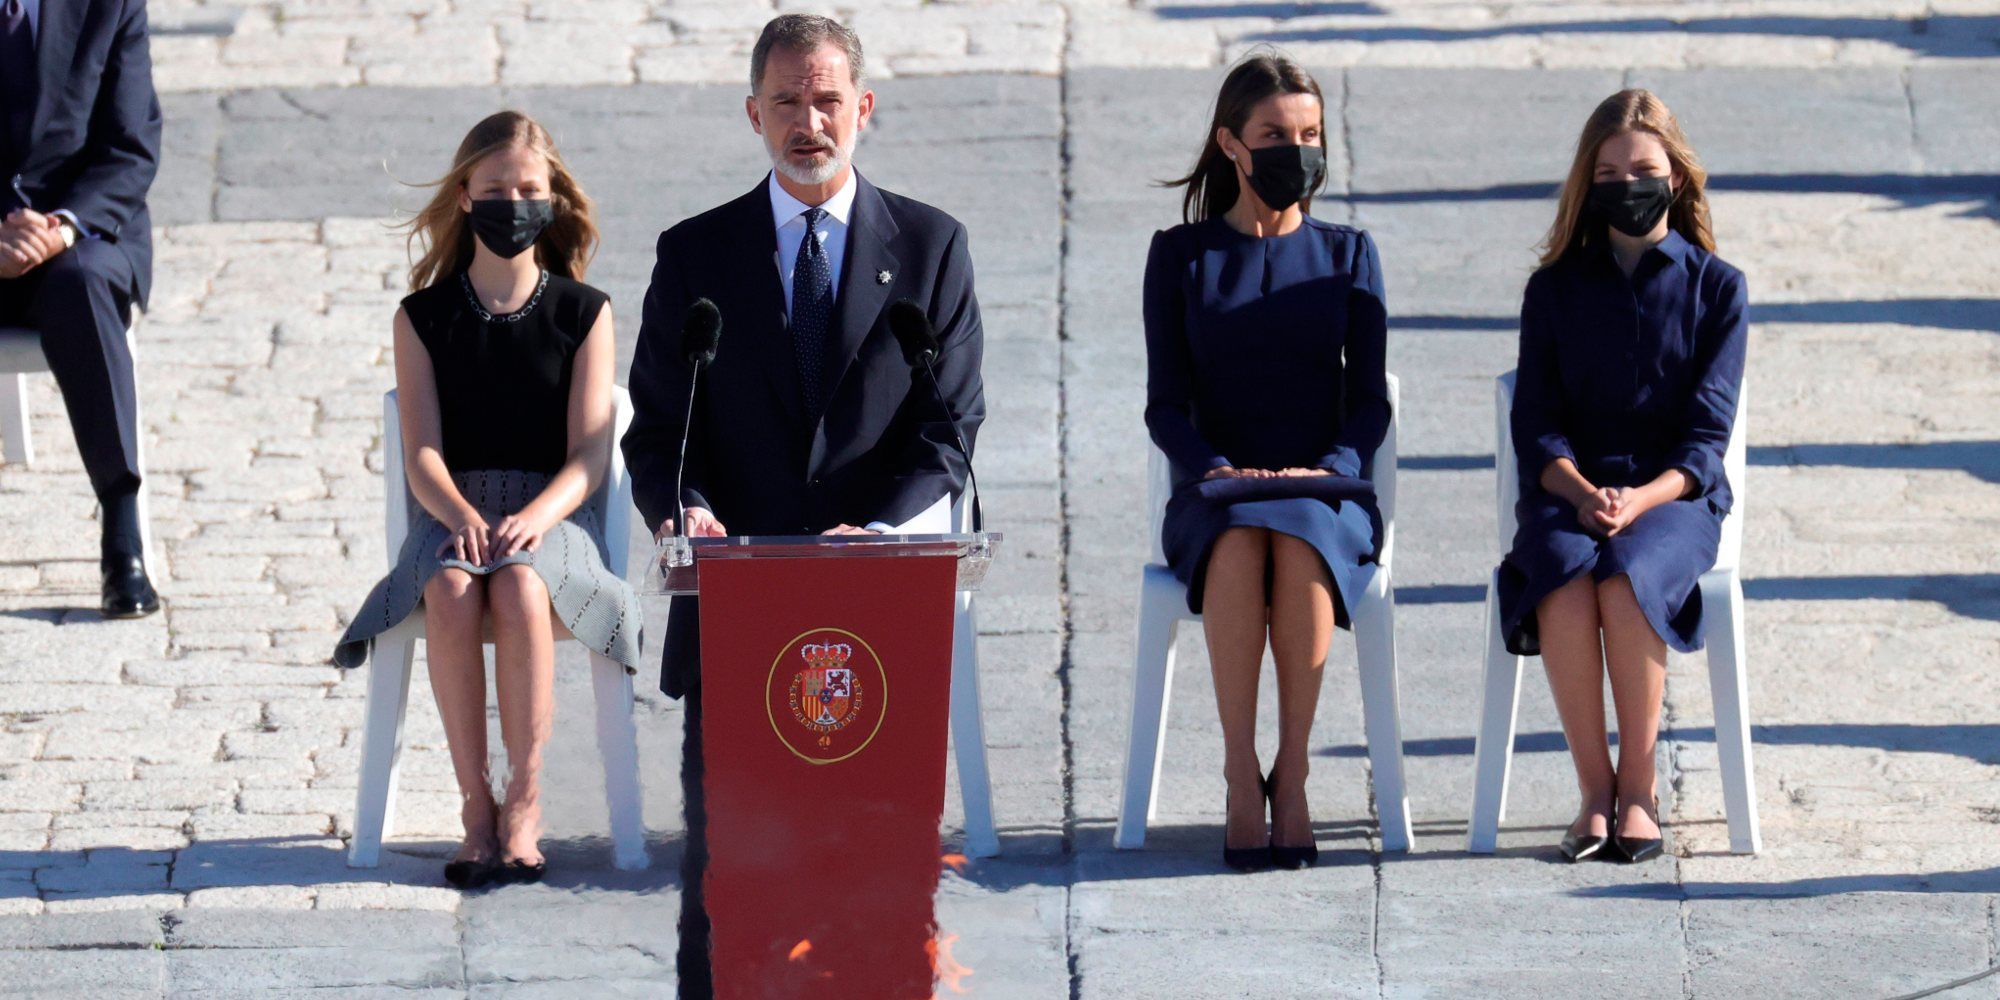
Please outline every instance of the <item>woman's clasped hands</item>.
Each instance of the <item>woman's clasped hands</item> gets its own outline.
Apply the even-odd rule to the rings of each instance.
[[[1578,519],[1583,528],[1590,533],[1606,538],[1615,536],[1631,524],[1645,509],[1637,491],[1623,488],[1599,487],[1584,495],[1577,505]]]
[[[1222,466],[1210,470],[1203,478],[1208,479],[1231,478],[1247,478],[1251,479],[1325,476],[1332,474],[1329,470],[1297,467],[1276,470],[1254,469],[1239,469],[1229,466]]]
[[[481,566],[523,551],[536,552],[545,534],[553,527],[553,520],[539,514],[531,506],[502,519],[497,527],[488,525],[484,518],[475,511],[468,510],[451,528],[451,536],[439,547],[438,556]]]

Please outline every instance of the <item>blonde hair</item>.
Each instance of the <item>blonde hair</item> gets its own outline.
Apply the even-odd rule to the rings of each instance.
[[[541,266],[555,275],[581,280],[600,242],[594,205],[562,160],[549,133],[531,117],[516,111],[502,111],[483,119],[467,133],[455,154],[449,172],[428,186],[437,188],[431,200],[403,226],[408,232],[406,244],[417,258],[409,273],[410,290],[419,291],[468,267],[474,257],[473,236],[466,213],[458,205],[475,167],[489,155],[519,147],[542,155],[549,167],[553,220],[538,238],[534,247]],[[419,240],[424,245],[420,256],[414,253]]]
[[[1650,91],[1627,88],[1604,100],[1588,118],[1578,142],[1575,157],[1561,192],[1556,218],[1540,247],[1540,266],[1547,268],[1575,250],[1592,247],[1605,238],[1602,224],[1586,224],[1584,214],[1600,148],[1607,140],[1626,132],[1645,132],[1658,138],[1665,150],[1672,170],[1681,179],[1668,212],[1668,225],[1690,243],[1712,252],[1715,247],[1705,189],[1707,174],[1669,108]]]

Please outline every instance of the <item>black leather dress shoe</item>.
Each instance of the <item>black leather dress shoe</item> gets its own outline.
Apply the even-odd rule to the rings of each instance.
[[[106,557],[101,564],[103,575],[101,614],[107,619],[130,619],[143,617],[158,611],[160,607],[159,597],[149,579],[142,559],[134,554]]]

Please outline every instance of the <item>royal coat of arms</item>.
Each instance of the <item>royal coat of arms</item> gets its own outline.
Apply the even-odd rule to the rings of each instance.
[[[827,764],[846,759],[864,748],[880,727],[886,696],[886,678],[882,665],[870,647],[851,632],[829,628],[810,631],[789,642],[774,664],[767,685],[767,705],[774,731],[792,752],[812,763]]]

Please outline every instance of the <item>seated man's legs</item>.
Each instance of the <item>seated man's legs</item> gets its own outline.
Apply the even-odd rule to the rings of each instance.
[[[136,390],[131,352],[126,336],[131,314],[132,269],[125,252],[108,241],[84,240],[21,277],[0,284],[0,320],[39,330],[43,352],[58,383],[86,472],[103,509],[102,556],[106,573],[106,612],[123,616],[147,613],[158,606],[141,564],[142,546],[137,500],[141,474],[137,460]]]

